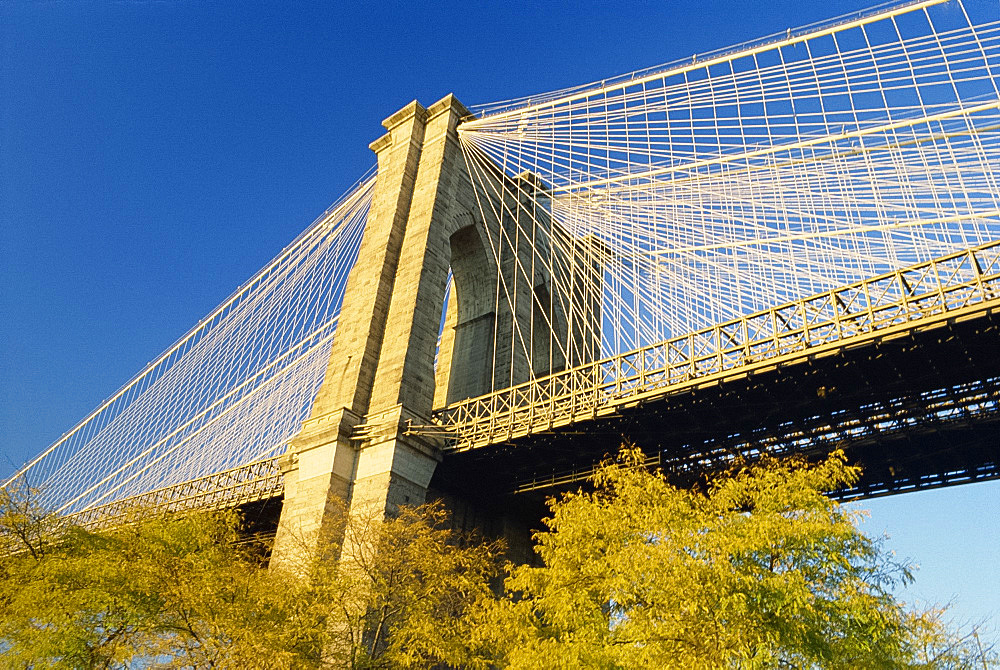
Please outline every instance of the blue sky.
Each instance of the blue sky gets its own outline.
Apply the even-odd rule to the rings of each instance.
[[[380,120],[415,98],[428,105],[451,91],[467,104],[485,103],[588,82],[725,46],[866,7],[853,0],[831,3],[814,0],[622,2],[383,3],[293,2],[226,3],[209,0],[0,0],[0,313],[0,476],[51,443],[207,313],[290,241],[374,163],[367,145],[381,134]],[[905,599],[952,603],[958,619],[1000,618],[1000,482],[869,501],[869,532],[891,534],[890,548],[923,566]]]

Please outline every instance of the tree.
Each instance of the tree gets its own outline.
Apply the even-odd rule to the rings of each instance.
[[[6,487],[0,494],[0,558],[0,640],[7,666],[17,668],[114,668],[136,654],[145,642],[146,624],[156,609],[156,604],[135,589],[130,582],[128,561],[123,557],[105,561],[109,553],[117,553],[115,539],[87,532],[57,517],[38,504],[38,491],[22,484]]]
[[[266,569],[262,553],[240,542],[240,519],[235,511],[213,511],[179,515],[159,515],[149,510],[136,510],[133,518],[113,529],[88,531],[44,511],[31,489],[5,490],[0,501],[0,647],[5,668],[239,668],[256,669],[434,667],[443,664],[476,666],[476,652],[470,645],[473,612],[482,612],[481,600],[492,597],[487,580],[499,574],[496,546],[462,540],[447,528],[447,516],[441,504],[403,509],[391,519],[379,514],[348,516],[343,507],[339,532],[322,543],[305,576]]]
[[[451,532],[441,504],[402,509],[387,519],[381,506],[350,515],[342,505],[339,521],[301,569],[287,572],[267,568],[262,552],[241,542],[240,517],[233,511],[164,516],[141,510],[127,523],[101,532],[80,528],[43,510],[34,491],[25,488],[0,492],[0,649],[4,668],[237,668],[278,670],[466,667],[473,668],[890,668],[981,669],[998,658],[980,651],[976,637],[956,635],[942,622],[941,611],[911,612],[893,598],[891,587],[910,578],[908,567],[894,564],[880,545],[858,531],[855,516],[823,493],[856,481],[857,473],[838,452],[817,465],[794,459],[737,466],[726,475],[690,490],[670,486],[661,474],[645,471],[640,451],[630,448],[598,470],[592,491],[568,494],[553,502],[546,530],[536,536],[539,564],[509,567],[505,594],[495,593],[500,548]]]
[[[139,651],[163,668],[242,668],[266,670],[298,667],[298,657],[317,643],[317,632],[301,624],[294,608],[293,593],[266,569],[262,554],[240,540],[240,519],[235,511],[215,511],[182,516],[154,515],[110,533],[116,545],[108,557],[89,556],[99,563],[127,563],[132,570],[125,583],[157,603],[147,620],[149,638]]]
[[[57,536],[58,518],[38,502],[38,490],[31,487],[21,478],[16,478],[0,490],[0,556],[22,553],[28,553],[34,558],[40,557]]]
[[[477,645],[480,614],[486,611],[485,604],[495,598],[489,582],[500,575],[499,556],[500,546],[462,537],[448,529],[448,515],[442,504],[436,502],[416,507],[401,507],[395,515],[386,518],[380,507],[348,515],[343,508],[333,536],[320,543],[320,549],[312,560],[298,598],[314,619],[313,627],[324,632],[322,661],[330,667],[360,669],[389,668],[474,667],[485,667]]]
[[[605,462],[596,473],[593,492],[578,491],[551,502],[552,515],[536,538],[541,565],[513,567],[505,585],[511,598],[497,602],[492,615],[497,665],[514,668],[880,668],[961,667],[924,652],[935,647],[948,647],[949,633],[934,617],[909,612],[891,596],[892,586],[911,579],[908,567],[894,564],[879,544],[859,532],[856,515],[823,494],[857,481],[858,469],[847,465],[840,451],[814,466],[797,459],[742,465],[707,485],[686,490],[669,485],[661,473],[645,471],[640,450],[624,448],[617,462]]]

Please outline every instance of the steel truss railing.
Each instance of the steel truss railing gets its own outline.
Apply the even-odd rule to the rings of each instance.
[[[870,339],[902,334],[935,321],[966,317],[1000,306],[1000,241],[996,241],[895,271],[681,336],[451,405],[437,412],[434,418],[451,437],[447,450],[460,451],[506,441],[612,413],[634,404],[791,361],[801,357],[835,350]]]
[[[89,508],[68,517],[71,522],[91,528],[117,525],[132,518],[152,513],[181,512],[194,509],[230,509],[246,504],[280,496],[283,492],[283,478],[276,459],[270,458],[257,461],[232,469]]]

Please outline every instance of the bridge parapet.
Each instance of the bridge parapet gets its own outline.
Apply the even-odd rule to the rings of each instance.
[[[993,242],[898,270],[684,335],[452,405],[434,414],[436,423],[451,436],[448,451],[462,451],[510,440],[597,417],[631,405],[788,363],[803,357],[830,355],[841,349],[861,344],[874,338],[891,338],[944,321],[969,318],[1000,309],[1000,241]]]
[[[229,509],[247,504],[280,497],[284,489],[282,472],[276,458],[267,458],[221,472],[89,508],[69,516],[68,520],[87,528],[98,528],[118,525],[136,515],[151,513],[183,512],[191,510]]]

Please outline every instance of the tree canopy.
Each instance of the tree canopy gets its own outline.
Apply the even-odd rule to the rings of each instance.
[[[500,640],[498,660],[506,667],[695,668],[884,668],[945,667],[942,652],[956,643],[936,617],[909,611],[893,597],[893,586],[912,579],[908,566],[895,564],[881,545],[858,530],[857,514],[824,494],[855,482],[858,474],[839,451],[817,465],[796,459],[765,459],[741,466],[701,487],[681,488],[670,485],[662,474],[644,469],[642,452],[624,448],[617,462],[606,462],[594,477],[594,490],[567,494],[552,504],[552,516],[536,539],[541,565],[512,567],[506,588],[514,597],[497,603],[497,621],[516,634]]]
[[[682,488],[644,467],[641,450],[627,448],[598,468],[589,487],[552,499],[543,531],[536,533],[537,561],[528,565],[506,565],[506,580],[500,580],[501,547],[452,533],[442,504],[400,509],[397,515],[340,513],[340,520],[307,563],[288,571],[267,568],[262,549],[242,539],[240,517],[233,511],[170,516],[144,514],[116,528],[100,531],[82,529],[39,508],[30,490],[0,490],[0,659],[9,668],[584,668],[942,668],[983,668],[999,659],[981,650],[975,635],[959,635],[944,623],[943,610],[914,611],[895,599],[894,587],[911,579],[910,569],[858,529],[858,515],[825,494],[855,482],[859,472],[839,452],[816,464],[797,459],[744,462],[700,485]]]
[[[241,541],[239,516],[233,511],[208,512],[179,516],[138,515],[136,519],[112,530],[90,531],[51,517],[31,502],[31,494],[6,491],[0,499],[0,667],[9,668],[239,668],[267,670],[318,668],[393,668],[477,665],[468,643],[473,608],[483,611],[481,599],[492,596],[489,581],[499,574],[495,544],[460,543],[458,536],[444,528],[445,513],[439,504],[404,509],[394,518],[343,516],[339,534],[328,539],[301,575],[266,569],[260,548]],[[340,556],[346,539],[359,549]]]

